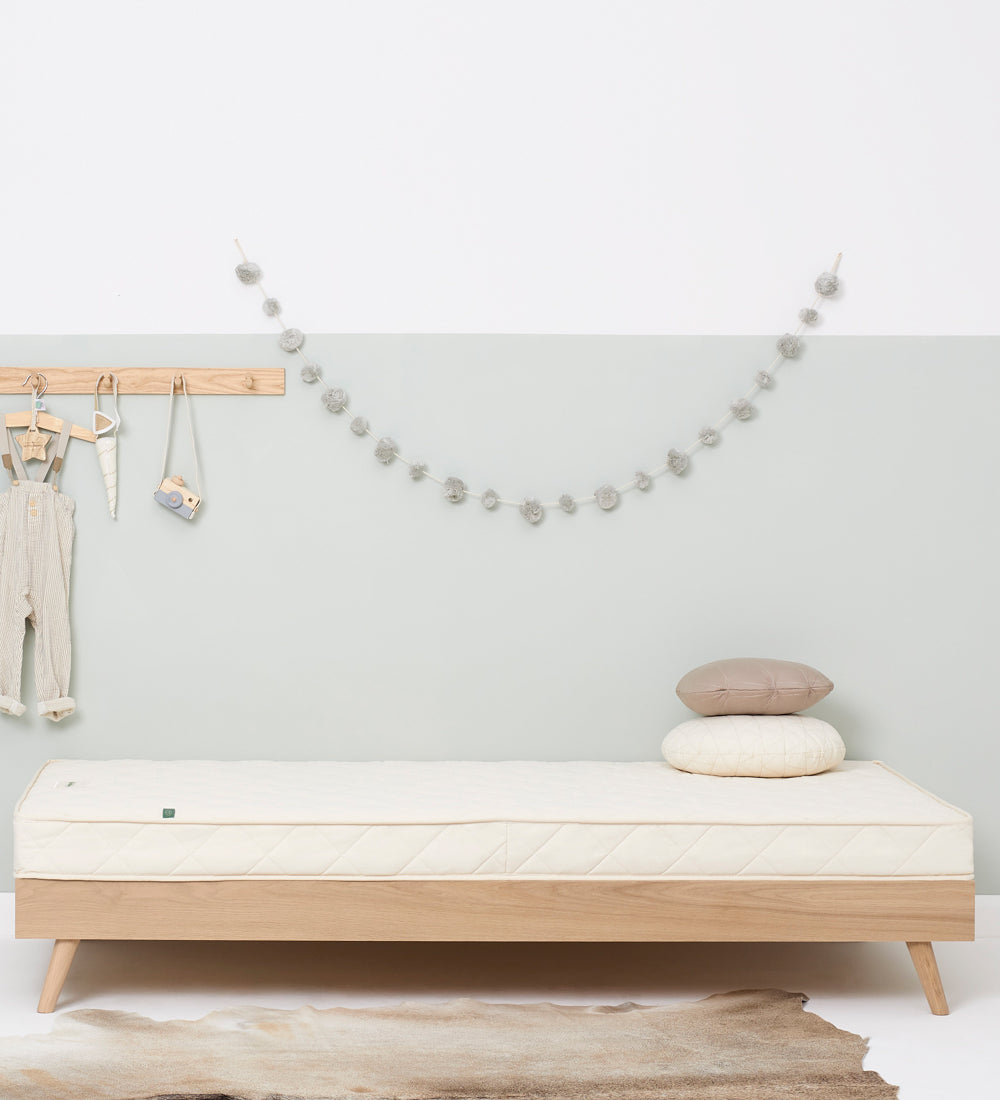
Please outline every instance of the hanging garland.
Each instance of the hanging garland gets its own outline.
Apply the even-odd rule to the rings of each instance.
[[[644,492],[650,488],[653,478],[668,472],[679,477],[688,469],[691,455],[701,447],[711,447],[718,443],[722,429],[733,420],[746,421],[754,415],[753,398],[771,385],[775,372],[785,360],[795,357],[801,348],[800,332],[818,321],[818,304],[837,293],[840,284],[837,272],[841,258],[839,252],[830,268],[817,277],[814,284],[816,296],[810,305],[799,310],[797,328],[777,339],[777,355],[767,368],[758,370],[749,391],[731,402],[728,411],[714,424],[701,428],[696,439],[683,449],[670,448],[663,464],[647,471],[637,471],[632,479],[618,486],[606,482],[587,497],[564,493],[556,501],[544,502],[532,497],[519,501],[502,497],[491,487],[479,492],[472,490],[457,476],[438,477],[423,463],[405,458],[392,438],[378,436],[364,416],[355,415],[349,407],[347,394],[342,388],[328,386],[323,379],[320,366],[312,361],[304,350],[305,336],[301,330],[285,325],[279,300],[268,296],[262,285],[262,269],[248,259],[239,241],[235,242],[244,260],[235,269],[236,277],[245,285],[257,285],[263,296],[262,309],[267,316],[274,318],[281,331],[278,340],[280,349],[299,356],[303,363],[299,376],[307,383],[322,382],[321,402],[331,413],[345,413],[350,430],[358,436],[367,436],[375,441],[374,457],[387,466],[398,458],[406,467],[412,480],[430,479],[442,486],[445,499],[456,504],[468,497],[477,498],[486,510],[493,510],[500,504],[514,506],[531,525],[539,524],[548,509],[559,509],[570,515],[582,504],[594,503],[603,511],[614,509],[623,493],[633,489]]]

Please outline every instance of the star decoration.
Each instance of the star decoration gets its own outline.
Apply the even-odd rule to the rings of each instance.
[[[52,436],[40,431],[37,427],[16,438],[21,447],[23,460],[37,459],[45,461],[45,448]]]

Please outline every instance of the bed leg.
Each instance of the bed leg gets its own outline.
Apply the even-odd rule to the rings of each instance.
[[[54,944],[43,988],[37,1009],[38,1013],[50,1013],[54,1010],[80,941],[67,939],[57,939]]]
[[[908,942],[907,946],[932,1013],[940,1016],[949,1014],[949,1010],[931,942]]]

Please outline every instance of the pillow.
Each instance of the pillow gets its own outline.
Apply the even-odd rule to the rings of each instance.
[[[727,715],[693,719],[680,724],[667,734],[662,747],[664,757],[671,766],[680,770],[710,775],[779,778],[810,775],[825,771],[839,764],[846,756],[846,748],[839,734],[830,724],[815,718],[796,715]]]
[[[835,685],[815,668],[799,663],[775,659],[737,658],[705,664],[687,673],[678,683],[676,691],[682,702],[701,715],[708,716],[731,714],[789,714],[809,707],[830,693]]]

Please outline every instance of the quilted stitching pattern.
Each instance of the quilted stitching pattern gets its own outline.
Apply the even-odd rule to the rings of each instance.
[[[173,766],[167,772],[186,775],[183,802],[169,775],[156,777],[154,764],[119,769],[116,762],[64,762],[46,769],[20,807],[15,823],[15,865],[19,876],[133,878],[262,877],[661,877],[678,876],[897,876],[966,875],[973,873],[971,819],[877,765],[853,762],[823,776],[797,780],[724,779],[680,773],[658,764],[452,764],[451,793],[443,791],[449,765],[399,765],[387,771],[347,768],[343,775],[408,776],[411,787],[429,775],[432,782],[407,802],[386,803],[404,822],[324,822],[334,804],[322,784],[317,802],[308,784],[316,769],[327,779],[338,770],[310,764],[272,764],[271,799],[262,773],[248,794],[242,764],[199,772],[205,761]],[[221,775],[226,777],[223,802],[233,799],[234,784],[243,788],[243,817],[251,804],[275,817],[289,812],[289,793],[297,790],[299,814],[319,821],[189,821],[181,815],[211,817],[219,807],[209,795]],[[137,780],[128,795],[147,820],[88,820],[100,806],[111,810],[124,775]],[[462,822],[440,819],[465,806],[470,794],[494,819]],[[577,811],[578,820],[533,820],[524,816],[547,806],[554,812]],[[155,816],[165,796],[182,804],[176,817],[167,821]],[[385,789],[369,792],[376,806]]]
[[[698,718],[682,723],[667,734],[662,746],[664,758],[674,767],[690,772],[726,777],[781,778],[811,776],[829,769],[842,761],[847,751],[838,732],[830,724],[815,718],[797,715],[745,715],[741,714]]]
[[[275,877],[380,877],[505,876],[582,877],[757,876],[910,876],[972,874],[971,828],[968,824],[925,826],[684,826],[521,823],[468,826],[405,827],[156,825],[109,824],[98,830],[80,823],[58,823],[48,836],[40,828],[18,838],[17,875],[120,878]]]

